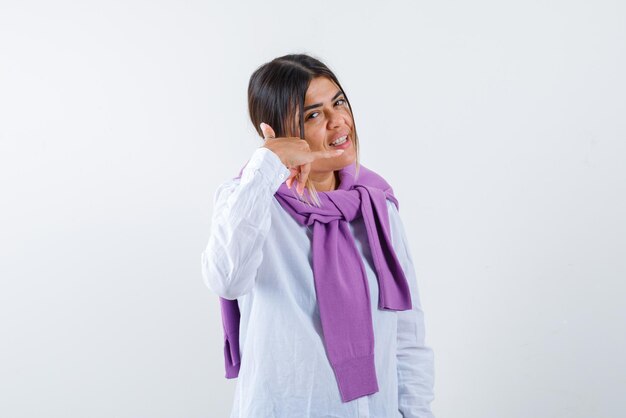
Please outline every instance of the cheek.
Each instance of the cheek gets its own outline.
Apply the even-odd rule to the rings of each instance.
[[[310,128],[305,130],[305,138],[311,150],[321,150],[327,148],[325,145],[326,139],[325,132],[321,129]]]
[[[347,106],[342,109],[343,111],[344,118],[348,121],[352,122],[352,116]]]

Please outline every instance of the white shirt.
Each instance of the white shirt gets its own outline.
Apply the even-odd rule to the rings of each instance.
[[[415,271],[401,219],[395,204],[387,200],[393,246],[410,286],[413,309],[405,311],[379,310],[378,305],[378,286],[362,216],[349,224],[367,272],[375,342],[375,365],[379,391],[345,403],[341,401],[336,379],[326,354],[313,277],[311,243],[312,233],[307,226],[298,224],[273,196],[291,172],[275,153],[261,146],[253,154],[239,179],[226,181],[219,186],[215,194],[210,237],[201,257],[203,280],[213,293],[227,299],[237,299],[240,311],[240,342],[241,364],[236,386],[231,418],[297,418],[301,417],[372,418],[434,418],[429,405],[434,398],[434,355],[432,349],[425,345],[424,315],[420,303]]]

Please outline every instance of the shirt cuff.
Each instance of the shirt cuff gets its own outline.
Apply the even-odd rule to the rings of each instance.
[[[283,163],[278,155],[266,147],[259,147],[252,155],[250,159],[242,171],[241,182],[246,183],[252,181],[256,173],[263,179],[265,183],[269,185],[274,193],[277,191],[280,186],[289,176],[291,172]]]

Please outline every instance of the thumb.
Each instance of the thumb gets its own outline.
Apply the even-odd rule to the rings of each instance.
[[[275,133],[272,127],[269,125],[263,122],[260,125],[261,130],[263,134],[264,139],[266,139],[269,137],[276,137]]]

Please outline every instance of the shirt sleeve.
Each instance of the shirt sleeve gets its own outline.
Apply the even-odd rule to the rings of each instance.
[[[424,314],[421,305],[415,269],[403,224],[395,204],[387,200],[391,231],[391,238],[398,258],[409,284],[412,300],[412,310],[397,311],[397,366],[399,410],[404,418],[434,418],[431,409],[430,404],[434,398],[434,352],[425,342],[425,329]]]
[[[202,273],[204,282],[210,290],[223,298],[233,300],[249,292],[254,286],[257,271],[263,259],[262,249],[271,224],[270,210],[274,195],[280,186],[290,176],[290,171],[282,162],[277,154],[265,147],[260,147],[255,151],[242,172],[240,179],[233,179],[220,184],[215,192],[210,234],[207,245],[201,256]]]

